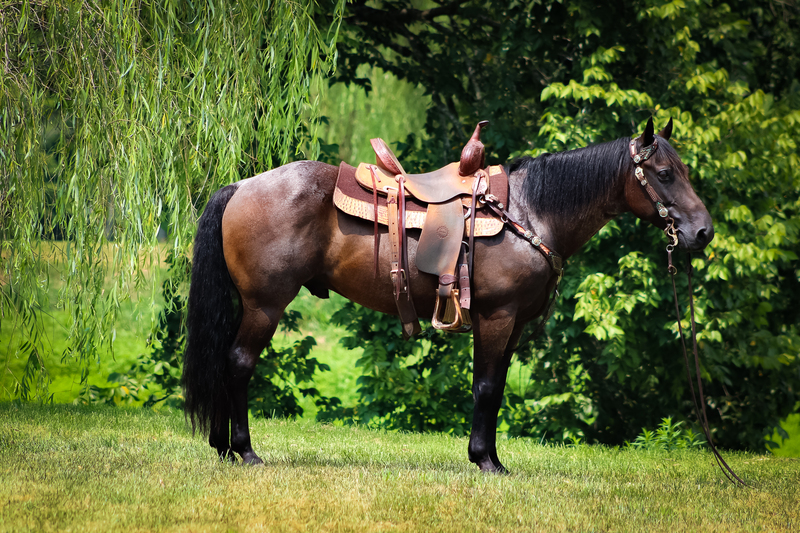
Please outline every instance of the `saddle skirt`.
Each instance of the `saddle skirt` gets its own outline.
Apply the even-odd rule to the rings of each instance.
[[[341,162],[333,199],[334,205],[344,213],[369,221],[374,221],[376,212],[372,187],[372,174],[370,168],[373,164],[361,163],[357,169],[346,163]],[[405,227],[411,229],[422,229],[425,225],[429,204],[420,200],[413,195],[416,188],[412,185],[406,189],[406,208]],[[475,224],[475,237],[495,236],[503,229],[504,223],[489,209],[479,207]],[[486,169],[488,176],[488,193],[493,194],[502,204],[507,205],[508,195],[508,178],[502,166],[490,166]],[[388,226],[388,215],[387,198],[378,183],[378,193],[377,218],[380,225]],[[423,190],[421,196],[447,198],[442,203],[449,201],[452,197],[463,194],[460,199],[464,208],[464,214],[468,213],[466,208],[470,208],[471,198],[464,191],[456,193],[431,194]],[[470,221],[467,217],[464,222],[464,235],[469,237]],[[384,182],[389,174],[378,168],[376,174]],[[424,180],[426,175],[413,176],[419,180]],[[470,185],[471,179],[464,182]],[[392,176],[391,183],[396,183]]]

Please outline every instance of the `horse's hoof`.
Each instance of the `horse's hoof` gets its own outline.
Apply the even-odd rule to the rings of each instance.
[[[490,460],[486,460],[478,463],[478,466],[481,472],[493,474],[509,474],[509,472],[503,465],[498,462],[496,463]]]
[[[244,455],[242,457],[243,464],[252,465],[262,465],[264,464],[263,460],[254,453],[250,452],[252,453]]]

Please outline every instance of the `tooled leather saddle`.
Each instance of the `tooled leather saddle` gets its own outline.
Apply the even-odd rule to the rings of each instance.
[[[480,131],[489,121],[481,121],[462,151],[460,160],[432,172],[421,174],[407,174],[383,139],[371,139],[376,155],[376,164],[361,163],[357,168],[341,163],[334,196],[334,205],[345,213],[373,221],[375,226],[375,269],[378,276],[378,224],[388,226],[391,243],[391,265],[390,274],[393,290],[405,337],[409,337],[421,331],[416,311],[410,295],[406,241],[406,228],[422,228],[416,255],[416,266],[419,271],[437,276],[439,283],[432,321],[433,328],[454,332],[465,332],[471,330],[470,305],[470,285],[474,237],[496,235],[502,228],[504,223],[478,201],[490,193],[502,205],[507,203],[508,189],[507,177],[501,166],[485,167],[485,149],[480,140]]]

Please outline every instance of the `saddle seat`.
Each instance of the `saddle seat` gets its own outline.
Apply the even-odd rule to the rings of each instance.
[[[376,153],[376,168],[361,164],[356,176],[360,184],[369,190],[373,188],[373,172],[375,180],[374,185],[379,192],[386,194],[392,189],[397,190],[398,186],[397,176],[403,176],[405,193],[425,203],[439,203],[448,201],[460,196],[471,196],[473,191],[474,175],[478,168],[466,175],[462,175],[460,171],[462,164],[458,162],[451,163],[432,172],[419,174],[410,174],[405,172],[394,154],[382,139],[371,139],[372,145]],[[481,188],[476,194],[485,194],[489,183],[482,179]]]

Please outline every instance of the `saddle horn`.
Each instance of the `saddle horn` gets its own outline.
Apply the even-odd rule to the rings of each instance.
[[[472,136],[462,150],[458,171],[461,176],[472,176],[476,171],[485,167],[485,150],[484,145],[480,140],[480,133],[482,128],[488,125],[489,121],[484,120],[479,122],[476,127]]]

